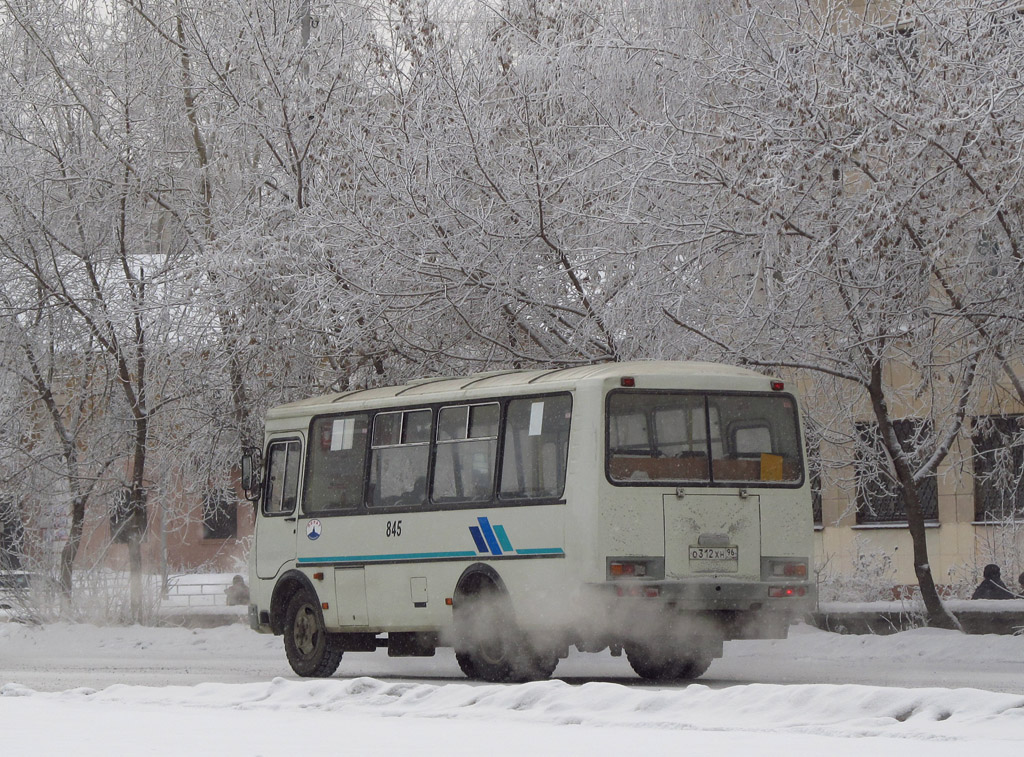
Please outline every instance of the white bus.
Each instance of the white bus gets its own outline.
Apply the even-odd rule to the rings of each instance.
[[[282,635],[289,664],[301,676],[333,675],[344,652],[386,648],[391,656],[431,656],[438,646],[451,646],[467,676],[496,682],[548,677],[569,650],[623,652],[640,677],[662,680],[700,677],[730,638],[784,638],[790,621],[812,609],[812,507],[797,400],[781,381],[744,369],[704,363],[626,362],[565,369],[495,372],[324,396],[276,407],[267,414],[264,449],[243,460],[243,486],[258,503],[251,573],[250,626],[260,632]]]

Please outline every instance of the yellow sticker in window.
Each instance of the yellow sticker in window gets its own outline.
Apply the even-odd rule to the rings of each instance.
[[[779,481],[783,480],[783,456],[761,453],[760,478],[764,481]]]

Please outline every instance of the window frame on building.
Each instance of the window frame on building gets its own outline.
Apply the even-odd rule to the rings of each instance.
[[[971,439],[973,454],[974,521],[980,523],[999,523],[1009,519],[1019,519],[1024,517],[1024,415],[1019,414],[977,416],[973,419]],[[1011,458],[1001,462],[1010,464],[1004,472],[1011,477],[1010,487],[1002,486],[994,479],[998,473],[996,456],[1001,452]],[[1010,508],[1006,506],[1007,493],[1011,502]]]
[[[855,427],[859,442],[855,466],[856,474],[856,522],[858,526],[906,525],[907,520],[905,506],[900,493],[901,486],[884,450],[876,422],[856,422]],[[924,522],[937,523],[939,519],[937,477],[933,473],[921,480],[918,491]],[[893,428],[905,452],[910,452],[909,443],[920,432],[927,422],[917,418],[905,418],[892,421]],[[866,459],[866,452],[872,451],[872,459]]]
[[[209,491],[203,499],[202,523],[203,529],[203,540],[209,540],[219,539],[224,540],[237,538],[237,502],[227,496],[224,492]]]

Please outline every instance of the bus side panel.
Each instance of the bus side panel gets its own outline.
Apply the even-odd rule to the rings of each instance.
[[[605,557],[665,557],[665,547],[664,512],[661,503],[660,491],[638,487],[613,487],[606,484],[601,501],[599,521],[600,527],[597,560],[593,567],[592,581],[602,582],[606,580]]]
[[[459,575],[473,562],[491,563],[501,576],[509,566],[520,563],[532,566],[548,561],[565,562],[565,505],[540,505],[434,512],[412,512],[299,519],[299,565],[308,573],[332,569],[339,578],[334,596],[321,597],[321,601],[336,602],[345,630],[357,630],[362,607],[367,608],[363,630],[426,630],[442,628],[451,624],[451,609],[445,601],[453,595]],[[361,581],[343,579],[357,569],[365,574],[365,593]],[[510,572],[518,576],[520,568]]]

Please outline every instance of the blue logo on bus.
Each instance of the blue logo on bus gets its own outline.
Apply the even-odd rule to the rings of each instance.
[[[499,556],[506,552],[513,552],[514,550],[503,526],[499,525],[492,526],[487,517],[477,517],[478,525],[468,527],[474,540],[478,553]]]

